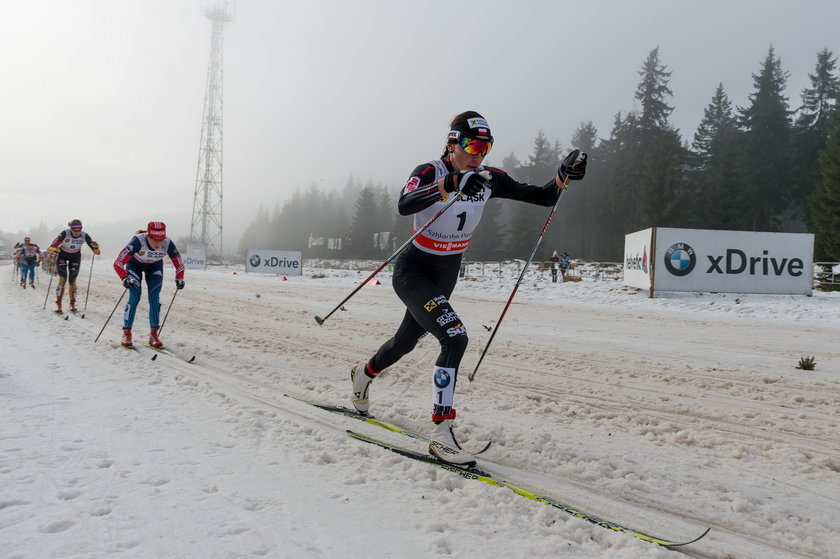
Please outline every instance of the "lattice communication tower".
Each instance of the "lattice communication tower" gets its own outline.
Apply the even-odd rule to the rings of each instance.
[[[223,151],[223,25],[233,20],[233,10],[225,3],[220,6],[202,8],[202,14],[212,22],[211,49],[207,76],[200,144],[197,168],[190,238],[190,246],[203,245],[208,260],[221,260],[222,249]]]

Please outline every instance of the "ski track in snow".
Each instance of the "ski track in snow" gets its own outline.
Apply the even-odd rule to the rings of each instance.
[[[143,348],[130,353],[107,343],[119,337],[119,308],[97,344],[92,343],[121,293],[109,261],[96,264],[86,317],[62,318],[42,309],[47,282],[26,291],[7,281],[0,287],[2,360],[0,374],[0,552],[3,559],[54,557],[326,557],[364,555],[374,557],[689,557],[708,558],[834,557],[840,542],[835,525],[840,513],[840,296],[815,292],[814,297],[673,293],[652,298],[614,282],[549,283],[547,274],[528,273],[473,383],[467,381],[515,282],[516,272],[460,281],[452,300],[471,337],[456,396],[458,435],[468,447],[494,441],[479,465],[515,483],[610,520],[661,537],[689,540],[711,526],[707,537],[677,552],[593,525],[500,488],[467,480],[346,437],[347,428],[414,448],[418,443],[352,419],[330,414],[283,396],[287,393],[346,406],[350,367],[368,358],[391,334],[404,313],[383,272],[380,285],[365,287],[320,327],[316,323],[372,270],[304,269],[304,275],[283,281],[230,268],[187,272],[187,286],[176,298],[161,337],[173,351],[198,357],[193,364]],[[372,383],[371,402],[375,416],[427,433],[431,368],[438,351],[436,340],[424,338],[415,350]],[[144,340],[148,310],[144,299],[136,315],[135,340]],[[800,356],[816,356],[816,371],[795,370]],[[169,267],[161,299],[164,313],[173,293]]]

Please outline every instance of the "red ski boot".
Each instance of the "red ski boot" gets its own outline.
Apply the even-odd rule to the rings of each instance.
[[[70,305],[69,310],[72,312],[76,312],[77,310],[75,298],[70,300]]]
[[[55,312],[58,313],[62,313],[62,299],[58,298],[56,300],[56,307]]]
[[[128,348],[132,348],[133,346],[132,335],[131,328],[127,328],[123,327],[123,336],[120,344]]]
[[[149,341],[149,345],[156,348],[162,348],[163,344],[158,337],[158,327],[151,327]]]

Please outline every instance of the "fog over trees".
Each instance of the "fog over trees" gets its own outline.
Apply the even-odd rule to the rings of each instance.
[[[521,159],[514,153],[504,156],[499,166],[519,181],[542,185],[553,177],[561,160],[575,147],[589,154],[586,179],[572,184],[561,201],[536,257],[542,260],[555,249],[586,259],[621,261],[625,234],[653,226],[686,228],[815,233],[815,261],[840,261],[840,112],[837,108],[840,80],[837,74],[837,58],[828,48],[816,54],[810,86],[791,99],[785,92],[788,75],[771,45],[761,66],[752,74],[753,90],[744,106],[734,105],[723,84],[709,84],[710,99],[697,130],[687,139],[668,122],[676,102],[668,86],[671,72],[655,47],[642,63],[634,95],[636,111],[615,114],[612,129],[605,134],[586,121],[573,131],[537,131],[530,153]],[[305,257],[385,258],[411,235],[411,217],[398,216],[396,206],[402,184],[380,185],[350,177],[344,187],[328,191],[313,186],[274,207],[261,207],[239,243],[240,253],[250,248],[302,251]],[[487,207],[465,257],[471,260],[525,259],[529,255],[551,209],[504,200],[492,200]],[[558,133],[570,133],[568,145],[553,139]]]

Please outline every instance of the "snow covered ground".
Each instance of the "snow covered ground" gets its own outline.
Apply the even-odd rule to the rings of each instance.
[[[96,263],[85,318],[62,319],[43,307],[47,284],[24,291],[11,282],[9,265],[0,266],[0,395],[0,558],[234,558],[339,557],[406,558],[475,557],[712,558],[837,557],[840,541],[840,295],[815,292],[813,297],[672,293],[652,299],[613,280],[550,284],[548,275],[528,274],[472,384],[467,381],[516,280],[515,272],[461,280],[452,301],[472,335],[456,397],[458,433],[470,447],[494,441],[479,465],[517,484],[637,530],[676,540],[691,539],[711,527],[707,537],[677,552],[596,526],[501,488],[466,479],[347,437],[347,428],[420,449],[414,441],[361,422],[322,411],[284,396],[288,393],[336,404],[347,404],[349,367],[369,357],[394,329],[403,311],[384,272],[380,284],[365,287],[321,327],[312,318],[325,315],[372,271],[309,269],[285,281],[229,269],[187,272],[187,286],[176,298],[161,337],[174,351],[198,357],[192,364],[140,347],[139,353],[110,346],[119,336],[119,310],[97,344],[93,341],[123,291],[106,259]],[[424,338],[415,351],[372,383],[372,413],[414,429],[427,432],[436,341]],[[170,268],[162,297],[165,312],[174,292]],[[140,340],[147,324],[145,300],[134,329]],[[816,371],[795,369],[802,356],[815,356]]]

